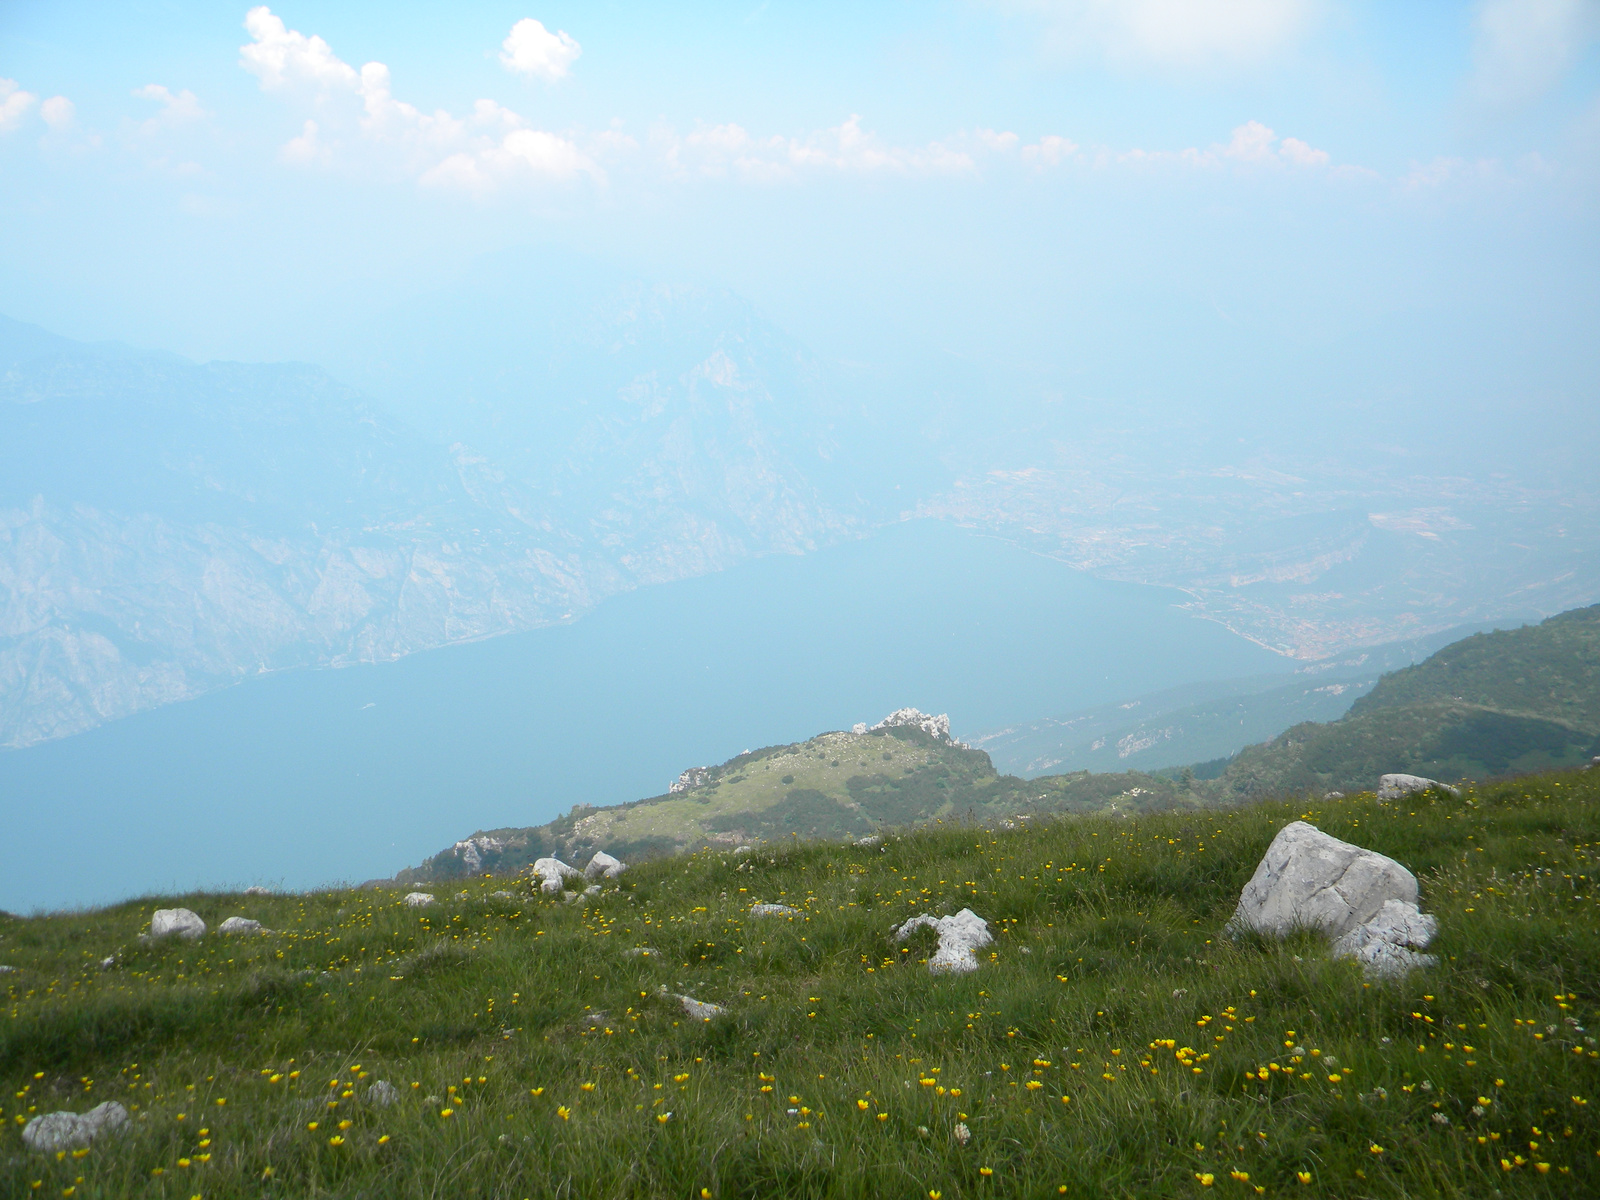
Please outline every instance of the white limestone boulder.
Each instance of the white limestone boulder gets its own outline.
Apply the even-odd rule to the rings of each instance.
[[[968,973],[978,970],[976,951],[991,944],[993,939],[987,928],[987,922],[969,909],[964,909],[952,916],[936,918],[928,914],[922,914],[907,921],[894,932],[893,940],[901,943],[917,929],[925,927],[934,929],[939,939],[938,949],[927,963],[930,973]]]
[[[107,1101],[82,1114],[65,1110],[33,1117],[22,1130],[22,1139],[29,1148],[42,1153],[55,1153],[87,1145],[101,1134],[119,1129],[128,1122],[128,1112],[118,1101]]]
[[[260,922],[252,919],[235,916],[226,919],[218,927],[218,932],[224,935],[234,935],[257,934],[269,932]]]
[[[400,1100],[400,1092],[392,1083],[383,1079],[377,1079],[368,1087],[366,1096],[367,1102],[380,1106],[391,1106]]]
[[[533,874],[541,880],[541,888],[544,893],[551,895],[559,895],[564,889],[565,883],[569,880],[576,883],[582,883],[585,877],[582,872],[554,857],[545,857],[537,860],[533,865]]]
[[[1458,796],[1459,789],[1429,778],[1403,773],[1391,773],[1381,775],[1377,792],[1378,800],[1395,800],[1410,794],[1436,788]]]
[[[1335,940],[1376,916],[1387,900],[1415,904],[1419,892],[1415,875],[1391,858],[1339,840],[1300,820],[1280,829],[1241,895],[1231,926],[1280,937],[1298,929],[1314,929]]]
[[[158,909],[153,912],[149,936],[153,938],[176,936],[191,940],[198,939],[204,935],[207,927],[204,921],[192,911],[184,908]]]
[[[1336,957],[1350,957],[1359,962],[1367,976],[1375,978],[1397,978],[1416,968],[1437,965],[1436,957],[1418,952],[1429,944],[1437,933],[1438,923],[1434,916],[1420,912],[1415,904],[1389,899],[1372,919],[1352,929],[1334,942],[1331,953]]]
[[[788,916],[799,915],[800,910],[781,903],[755,903],[749,911],[752,917]]]
[[[433,904],[436,898],[431,894],[419,891],[413,891],[403,897],[401,903],[409,907],[421,907]]]
[[[619,876],[627,869],[623,862],[604,852],[600,851],[594,854],[584,871],[585,878],[590,879],[600,878],[613,879]]]

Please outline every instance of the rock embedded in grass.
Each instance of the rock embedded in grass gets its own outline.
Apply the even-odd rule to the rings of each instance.
[[[626,869],[626,865],[621,861],[603,851],[599,851],[594,854],[584,871],[584,876],[589,879],[600,878],[613,879],[621,875]]]
[[[258,885],[254,885],[245,888],[243,894],[247,896],[264,896],[272,894],[269,888]]]
[[[268,932],[260,922],[249,918],[235,916],[226,919],[218,927],[218,932],[225,935],[237,935],[261,933]]]
[[[1436,788],[1457,796],[1461,795],[1458,789],[1429,778],[1403,773],[1392,773],[1381,775],[1376,797],[1382,801],[1396,800],[1410,794]]]
[[[149,936],[155,938],[177,936],[190,940],[198,939],[204,935],[207,927],[204,921],[192,911],[184,908],[158,909],[153,912]]]
[[[420,907],[429,905],[435,902],[434,896],[428,893],[418,891],[414,891],[403,897],[402,903],[410,907]]]
[[[42,1153],[55,1153],[87,1145],[102,1133],[119,1128],[128,1122],[127,1110],[117,1101],[107,1101],[82,1114],[64,1110],[35,1117],[23,1128],[22,1139],[27,1146]]]
[[[799,915],[799,910],[787,905],[779,903],[755,903],[750,910],[750,915],[754,917]]]
[[[976,950],[990,945],[994,939],[987,929],[987,922],[969,909],[963,909],[952,916],[935,918],[928,914],[922,914],[907,921],[895,931],[893,941],[902,942],[916,929],[925,927],[935,929],[939,939],[938,949],[927,963],[930,973],[968,973],[978,970]]]
[[[533,874],[541,880],[542,891],[549,895],[558,895],[563,891],[566,881],[582,882],[585,878],[582,872],[554,857],[545,857],[537,860],[533,865]]]
[[[1436,957],[1416,952],[1429,945],[1437,931],[1437,918],[1420,912],[1415,904],[1394,900],[1385,901],[1377,916],[1341,936],[1332,947],[1333,956],[1355,958],[1368,976],[1376,978],[1396,978],[1413,969],[1436,965]]]
[[[1338,938],[1377,916],[1386,901],[1395,900],[1414,905],[1419,892],[1415,876],[1397,861],[1330,836],[1305,821],[1294,821],[1279,831],[1241,894],[1232,926],[1281,937],[1301,929],[1314,929],[1331,938]]]
[[[381,1106],[389,1106],[397,1102],[400,1097],[399,1091],[390,1081],[379,1079],[373,1082],[367,1090],[367,1099],[369,1103]]]

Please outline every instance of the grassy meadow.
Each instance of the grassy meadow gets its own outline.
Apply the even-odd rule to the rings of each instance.
[[[593,899],[566,904],[504,878],[439,885],[431,908],[404,908],[399,892],[369,889],[260,897],[209,894],[144,900],[93,912],[1,920],[0,1063],[0,1197],[901,1197],[1595,1196],[1600,1190],[1600,1048],[1591,1032],[1600,990],[1600,771],[1554,773],[1398,802],[1285,800],[1220,811],[1040,819],[1012,831],[943,824],[869,848],[797,841],[741,857],[710,851],[637,865]],[[1300,818],[1407,863],[1422,880],[1422,906],[1440,917],[1439,967],[1372,985],[1313,938],[1231,941],[1221,930],[1274,832]],[[905,916],[967,907],[988,919],[997,941],[971,976],[930,977],[931,933],[895,947],[886,935]],[[34,1154],[19,1136],[31,1113],[126,1103],[132,1124],[81,1153]],[[140,943],[152,909],[190,906],[214,928],[201,942]],[[213,931],[230,914],[257,918],[277,933],[224,939]],[[726,1006],[726,1015],[695,1021],[665,989]],[[804,910],[797,918],[750,918],[753,901],[780,901]],[[369,1089],[389,1080],[399,1099],[381,1106]]]

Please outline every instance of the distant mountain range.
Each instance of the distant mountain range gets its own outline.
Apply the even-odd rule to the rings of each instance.
[[[763,374],[763,331],[749,323],[736,335],[688,318],[674,326],[675,360],[642,374],[621,347],[634,327],[654,328],[697,310],[701,296],[639,296],[604,312],[612,341],[586,346],[590,358],[615,366],[593,391],[561,390],[522,416],[524,440],[540,444],[538,463],[507,467],[460,443],[444,446],[312,366],[209,363],[76,343],[0,318],[0,747],[22,747],[285,667],[382,661],[423,649],[574,619],[610,593],[715,570],[758,553],[805,551],[849,533],[860,517],[818,491],[795,458],[824,462],[831,434],[790,416],[805,405],[774,393]]]
[[[623,805],[580,807],[544,826],[480,831],[397,876],[400,883],[423,883],[521,868],[546,855],[582,858],[600,849],[621,856],[650,856],[712,846],[732,847],[791,837],[843,839],[945,819],[1003,822],[1090,811],[1136,812],[1239,802],[1270,795],[1372,791],[1381,775],[1397,771],[1454,782],[1581,765],[1600,752],[1600,604],[1559,615],[1538,625],[1478,634],[1450,643],[1422,662],[1384,675],[1347,715],[1330,723],[1302,722],[1268,743],[1243,748],[1209,781],[1196,771],[1091,773],[1087,770],[1025,778],[996,771],[988,755],[912,722],[821,734],[807,741],[746,752],[721,765],[691,769],[669,793]]]

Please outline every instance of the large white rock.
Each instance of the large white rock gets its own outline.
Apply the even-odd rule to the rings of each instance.
[[[1241,895],[1232,925],[1282,937],[1296,929],[1315,929],[1335,939],[1377,916],[1386,901],[1397,900],[1414,905],[1418,895],[1418,883],[1410,871],[1390,858],[1334,838],[1301,820],[1280,829]]]
[[[43,1153],[52,1153],[86,1145],[102,1133],[116,1129],[127,1123],[128,1117],[126,1109],[117,1101],[107,1101],[82,1114],[66,1111],[60,1111],[35,1117],[27,1123],[22,1132],[23,1141],[30,1148]]]
[[[534,875],[541,879],[541,889],[547,894],[556,895],[563,892],[565,881],[582,882],[585,878],[582,872],[554,857],[546,857],[536,860],[532,868]]]
[[[928,970],[933,973],[964,973],[976,971],[978,967],[976,951],[991,944],[993,939],[987,928],[987,922],[969,909],[964,909],[952,916],[936,918],[926,913],[910,919],[894,932],[894,942],[903,941],[918,928],[927,927],[935,930],[939,939],[938,949],[928,962]]]
[[[1395,800],[1416,792],[1437,788],[1453,795],[1459,795],[1459,789],[1432,779],[1404,773],[1392,773],[1381,775],[1376,797],[1381,800]]]
[[[402,900],[402,903],[410,907],[420,907],[429,905],[435,902],[435,897],[431,894],[418,891],[409,892]]]
[[[594,854],[584,871],[585,878],[592,879],[599,877],[610,879],[615,878],[624,872],[626,868],[623,862],[601,850]]]
[[[1349,931],[1334,942],[1331,952],[1337,957],[1351,957],[1357,960],[1370,978],[1397,978],[1414,968],[1436,965],[1435,956],[1417,953],[1430,943],[1437,931],[1438,922],[1434,916],[1420,912],[1415,904],[1397,900],[1387,900],[1373,918]]]
[[[266,929],[261,923],[252,919],[235,916],[226,919],[218,927],[218,932],[225,935],[265,933]]]
[[[176,935],[190,940],[197,939],[203,936],[207,929],[205,922],[192,911],[184,908],[158,909],[153,912],[151,921],[150,936],[156,938]]]

